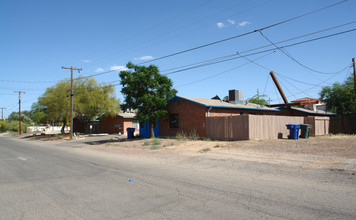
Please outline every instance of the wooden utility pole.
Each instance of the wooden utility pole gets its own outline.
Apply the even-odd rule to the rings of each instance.
[[[271,71],[270,74],[280,94],[285,104],[288,104],[288,101],[279,83],[278,82],[278,81],[275,76],[273,71]]]
[[[70,98],[70,139],[73,139],[73,70],[78,70],[79,74],[82,69],[74,68],[71,66],[70,68],[68,67],[62,67],[62,69],[70,69],[71,71],[71,81]]]
[[[1,120],[3,121],[4,120],[3,115],[3,110],[7,108],[1,108],[2,112],[2,116]]]
[[[352,58],[353,68],[354,83],[354,87],[355,99],[355,104],[356,102],[356,73],[355,62],[355,58]]]
[[[19,93],[19,135],[23,134],[22,133],[21,126],[21,93],[26,93],[22,91],[14,91],[15,93]]]

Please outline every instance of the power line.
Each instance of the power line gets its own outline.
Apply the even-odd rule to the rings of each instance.
[[[140,31],[122,40],[112,44],[104,48],[99,50],[96,52],[92,54],[81,58],[81,60],[88,58],[107,49],[117,45],[117,44],[122,43],[135,37],[140,36],[140,34],[150,31],[156,28],[161,26],[162,24],[171,22],[171,21],[176,19],[177,18],[182,16],[187,13],[205,5],[210,3],[212,0],[208,1],[202,1],[204,2],[200,4],[182,12],[177,15],[156,24],[142,31]]]
[[[273,45],[284,54],[298,64],[303,67],[313,72],[319,73],[322,74],[336,74],[340,72],[344,71],[344,69],[341,70],[336,72],[324,72],[316,70],[313,69],[303,64],[297,60],[292,56],[284,50],[283,49],[279,47],[275,44],[267,37],[261,32],[263,31],[259,31],[260,34],[269,42]]]
[[[248,62],[247,62],[238,66],[227,70],[211,76],[204,78],[188,83],[181,85],[176,86],[176,88],[189,85],[193,84],[209,79],[226,73],[239,68],[248,64],[254,61],[250,61]],[[270,53],[255,59],[256,60],[258,60],[263,58],[274,53],[273,51],[272,53]]]
[[[226,58],[237,56],[242,54],[260,49],[267,48],[265,47],[273,46],[273,44],[269,44],[263,46],[251,49],[241,52],[240,51],[237,55],[236,53],[224,56],[211,59],[202,61],[195,63],[169,69],[161,71],[163,72],[170,71],[170,70],[179,69],[185,67],[192,66],[203,63],[217,60],[221,59]],[[276,44],[284,43],[289,41],[301,38],[319,33],[338,28],[355,23],[356,23],[356,21],[351,21],[353,22],[350,22],[335,26],[325,29],[310,33],[295,37],[285,40],[275,43]],[[271,50],[266,50],[269,51]]]
[[[330,37],[336,36],[342,34],[348,33],[356,30],[356,29],[353,29],[349,30],[332,34],[320,37],[307,40],[291,44],[279,47],[280,48],[286,48],[302,44],[318,40],[324,39]],[[180,72],[193,69],[210,65],[228,61],[241,58],[242,57],[236,57],[234,58],[226,59],[224,60],[207,63],[191,67],[175,71],[164,74],[162,75],[166,75]],[[273,47],[272,49],[268,49],[266,50],[260,51],[250,54],[245,55],[245,57],[262,53],[269,52],[275,50]],[[239,55],[246,52],[247,51],[244,51],[237,54],[232,54],[224,57],[238,56]],[[209,61],[213,60],[217,60],[221,58],[222,57],[217,58],[208,60]],[[201,61],[203,62],[199,62],[199,63],[203,63],[207,61]],[[250,51],[252,50],[247,50]]]
[[[167,55],[147,61],[139,63],[139,65],[163,59],[174,56],[192,51],[199,49],[217,44],[248,35],[252,34],[256,32],[268,29],[285,23],[298,19],[302,17],[307,16],[334,6],[338,5],[347,1],[349,0],[344,0],[339,2],[338,2],[324,7],[307,13],[288,19],[271,25],[252,31],[245,33],[237,35],[227,38],[209,43],[195,47],[181,51]]]
[[[268,47],[273,46],[273,44],[270,44],[259,47],[258,47],[244,51],[238,53],[240,54],[232,54],[207,60],[202,61],[195,63],[168,69],[160,72],[164,72],[185,67],[191,66],[217,60],[236,56],[253,51],[261,49]],[[305,37],[320,33],[334,29],[338,28],[355,23],[356,23],[356,21],[351,21],[353,22],[350,22],[335,26],[331,27],[325,29],[310,33],[295,37],[289,39],[274,43],[275,45],[279,44],[294,40]],[[339,32],[334,34],[328,35],[321,37],[299,42],[281,47],[279,48],[284,48],[306,43],[334,36],[341,34],[344,34],[353,31],[355,31],[356,29],[353,29],[342,32]],[[103,72],[89,75],[87,76],[82,76],[74,79],[74,80],[78,80],[86,78],[93,77],[110,73],[118,71],[121,71],[126,69],[126,67],[122,67],[117,69]],[[255,53],[247,55],[245,56],[255,55],[261,53],[268,52],[273,50],[275,49],[267,49],[269,50],[262,51]],[[152,62],[154,60],[149,60],[151,61],[146,61],[148,62]],[[143,62],[138,65],[146,63],[146,62]],[[188,70],[192,68],[189,68],[185,70]],[[198,68],[196,67],[195,67],[191,69]],[[179,72],[183,71],[182,69],[181,71],[177,71]]]
[[[226,9],[224,9],[215,13],[212,15],[207,16],[195,21],[196,22],[191,22],[183,27],[184,28],[186,28],[188,26],[190,26],[200,20],[205,20],[205,19],[221,13],[227,10],[230,10],[242,4],[242,3],[240,3],[238,4],[233,6]],[[180,34],[178,34],[172,37],[167,38],[163,40],[161,40],[157,43],[141,48],[141,50],[147,48],[160,44],[168,40],[175,38],[184,34],[188,33],[187,31],[186,33]],[[239,12],[233,14],[240,14],[245,13],[255,8],[260,7],[272,1],[274,1],[275,0],[271,0],[271,1],[265,2],[254,7],[242,10]],[[115,53],[105,57],[110,57],[110,58],[104,60],[111,60],[118,57],[122,57],[120,56],[115,56],[114,58]],[[200,28],[196,28],[192,30],[195,31],[196,31],[211,25],[211,22],[210,22],[206,25],[202,26]],[[127,51],[133,48],[138,46],[139,44],[137,44],[133,46],[125,49],[124,51]],[[160,35],[160,36],[169,34],[177,30],[172,30],[174,31],[169,31]],[[141,43],[142,44],[148,42],[155,40],[157,40],[157,38],[154,38]],[[98,61],[98,60],[102,60],[104,58],[98,58],[100,59],[96,59],[94,63]],[[230,17],[233,15],[231,15],[220,19],[225,19]],[[248,0],[243,2],[244,3],[249,2]],[[120,54],[124,54],[122,50]],[[191,33],[192,31],[188,32]]]
[[[25,81],[11,80],[2,80],[0,79],[1,82],[5,82],[18,83],[48,83],[57,82],[55,81]]]

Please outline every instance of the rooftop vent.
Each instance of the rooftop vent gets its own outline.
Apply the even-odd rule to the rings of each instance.
[[[243,104],[243,95],[242,90],[229,90],[229,102],[233,104]]]

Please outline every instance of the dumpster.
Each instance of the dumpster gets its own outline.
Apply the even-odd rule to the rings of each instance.
[[[300,124],[301,131],[301,135],[298,137],[303,138],[309,138],[310,132],[312,125],[308,124]]]
[[[300,126],[299,124],[287,124],[286,127],[287,125],[287,129],[291,130],[290,131],[289,139],[298,139]]]
[[[135,128],[128,128],[126,129],[127,131],[127,138],[129,139],[133,139],[134,135]]]

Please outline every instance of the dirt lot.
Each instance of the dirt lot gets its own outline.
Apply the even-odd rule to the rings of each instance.
[[[157,161],[167,161],[178,160],[189,157],[205,157],[206,159],[233,160],[245,160],[268,163],[307,167],[336,169],[341,170],[349,170],[356,171],[356,135],[331,135],[327,136],[312,137],[307,139],[290,140],[286,139],[259,141],[233,141],[225,142],[221,141],[199,140],[194,141],[190,140],[164,139],[133,139],[135,140],[122,139],[119,141],[111,141],[112,136],[102,137],[99,142],[93,137],[85,137],[85,141],[82,142],[81,148],[86,149],[106,152],[110,153],[156,160]],[[33,140],[50,140],[54,143],[63,142],[69,142],[67,137],[61,135],[59,140],[57,136],[37,136],[27,138]]]

